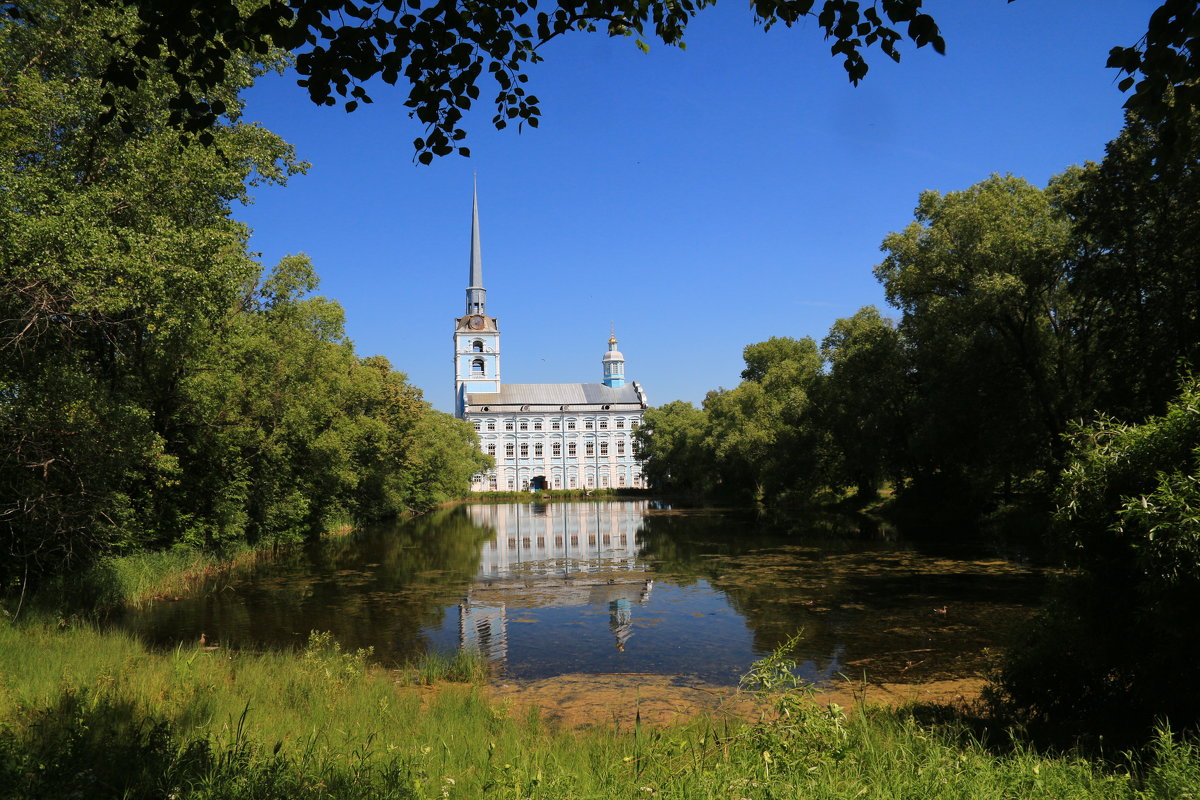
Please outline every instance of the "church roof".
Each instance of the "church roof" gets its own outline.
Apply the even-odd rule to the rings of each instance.
[[[615,388],[597,383],[502,384],[499,392],[481,393],[467,393],[466,404],[473,407],[480,406],[534,406],[549,407],[535,410],[558,410],[560,406],[567,406],[574,411],[584,411],[589,406],[595,406],[598,411],[603,405],[630,406],[629,410],[645,408],[645,397],[636,381],[624,386]],[[470,410],[478,411],[477,407]]]

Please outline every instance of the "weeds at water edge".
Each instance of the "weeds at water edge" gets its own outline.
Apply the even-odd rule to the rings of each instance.
[[[443,682],[481,684],[486,682],[488,677],[488,661],[477,651],[470,649],[460,649],[451,655],[438,651],[429,651],[409,663],[399,671],[399,679],[402,684],[432,685]]]

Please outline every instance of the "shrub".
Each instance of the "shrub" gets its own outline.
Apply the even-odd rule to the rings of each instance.
[[[1175,727],[1191,728],[1200,722],[1200,687],[1194,679],[1196,663],[1200,663],[1200,637],[1195,636],[1195,621],[1200,615],[1200,380],[1190,377],[1164,415],[1135,426],[1106,419],[1074,433],[1074,454],[1060,485],[1055,525],[1073,572],[1063,580],[1052,600],[1008,657],[999,677],[1003,698],[1029,721],[1072,736],[1086,729],[1126,743],[1143,738],[1157,720],[1169,719]]]

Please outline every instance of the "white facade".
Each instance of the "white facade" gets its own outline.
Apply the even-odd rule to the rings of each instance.
[[[495,468],[474,476],[472,491],[526,491],[532,489],[577,489],[640,488],[644,485],[633,436],[649,403],[639,382],[625,382],[624,357],[613,334],[601,359],[603,381],[598,383],[506,384],[500,380],[500,333],[497,319],[486,314],[486,292],[483,288],[477,202],[473,204],[470,276],[465,315],[454,320],[455,414],[473,423],[483,452],[494,457]]]
[[[579,384],[509,385],[500,393],[468,394],[463,417],[474,424],[483,452],[494,457],[496,468],[475,477],[473,491],[505,491],[537,489],[578,489],[637,488],[644,486],[632,433],[640,427],[646,404],[636,381],[621,395],[632,395],[632,402],[601,403],[524,403],[520,401],[541,399],[539,389],[587,386]],[[521,392],[526,386],[535,391]]]

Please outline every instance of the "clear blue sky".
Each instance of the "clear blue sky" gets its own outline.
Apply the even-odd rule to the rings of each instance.
[[[294,251],[310,254],[322,279],[321,293],[342,303],[359,354],[385,354],[440,410],[452,409],[451,320],[463,312],[468,263],[471,174],[478,172],[484,269],[489,308],[502,330],[502,376],[506,382],[598,381],[610,322],[615,323],[630,378],[641,381],[655,406],[678,398],[699,403],[709,389],[738,384],[743,346],[772,336],[823,337],[831,323],[867,304],[885,305],[872,272],[883,236],[908,224],[921,190],[961,190],[993,173],[1013,173],[1040,185],[1069,164],[1098,159],[1121,127],[1123,98],[1104,64],[1109,48],[1137,41],[1157,0],[928,0],[947,41],[947,56],[907,47],[898,66],[876,52],[867,79],[854,89],[813,23],[764,33],[753,25],[745,2],[729,2],[701,14],[689,30],[686,52],[657,45],[643,55],[630,40],[580,34],[559,39],[529,76],[544,111],[540,129],[493,131],[489,84],[468,120],[472,158],[446,157],[427,167],[413,163],[411,141],[424,131],[402,106],[403,92],[372,86],[376,102],[353,113],[313,106],[291,76],[265,78],[248,95],[247,116],[284,136],[313,167],[284,188],[260,188],[254,205],[235,212],[254,229],[251,245],[267,265]]]

